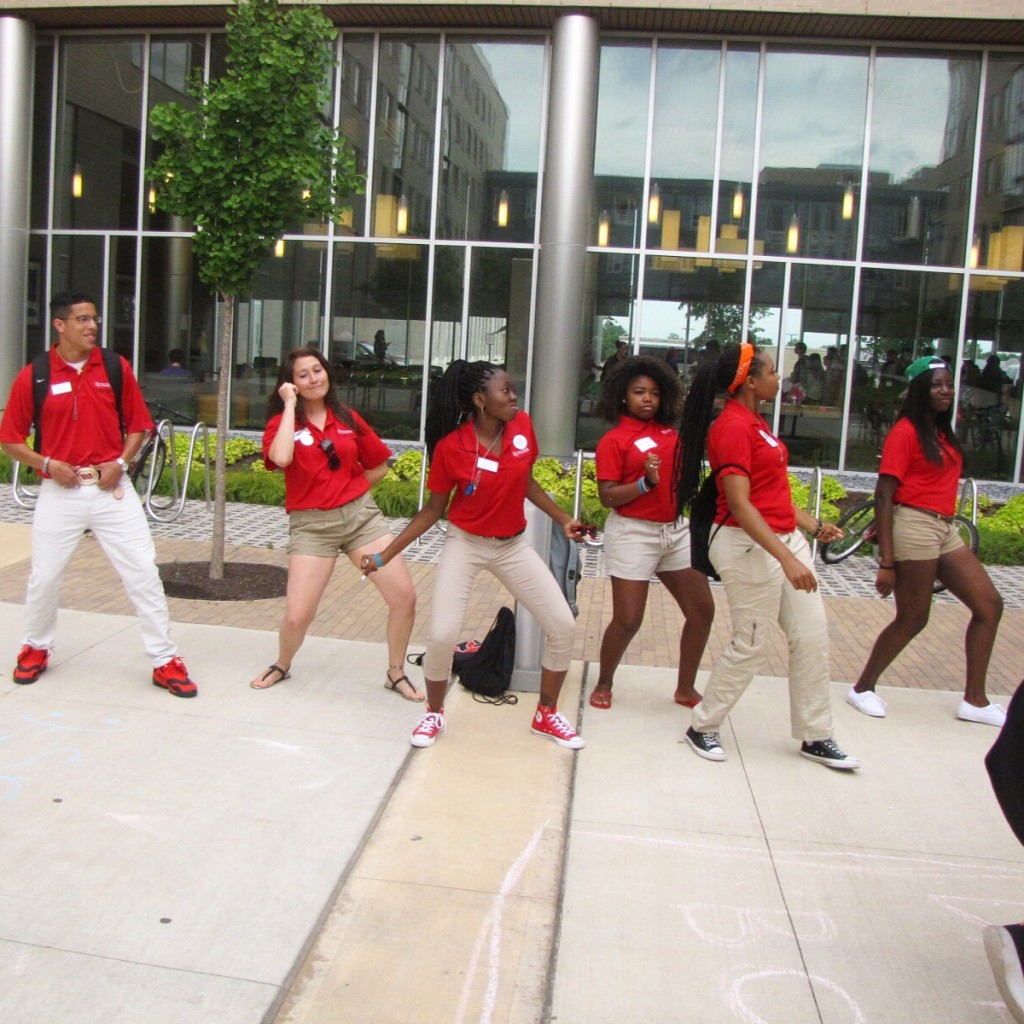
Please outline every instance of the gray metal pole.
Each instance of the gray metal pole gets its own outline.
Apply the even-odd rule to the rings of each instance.
[[[568,458],[574,450],[580,378],[580,357],[583,334],[585,263],[596,126],[599,52],[597,20],[588,15],[575,13],[559,17],[554,28],[546,150],[542,195],[536,328],[531,384],[530,410],[543,454]]]
[[[0,324],[4,325],[0,346],[0,403],[5,404],[14,377],[24,362],[30,214],[30,178],[32,123],[32,97],[34,70],[34,28],[28,21],[12,17],[0,17]]]

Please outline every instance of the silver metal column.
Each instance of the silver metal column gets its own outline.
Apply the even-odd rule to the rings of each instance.
[[[589,198],[591,192],[596,124],[599,52],[597,21],[592,16],[574,13],[558,18],[554,31],[546,151],[542,196],[536,327],[531,384],[530,410],[543,454],[566,459],[574,450],[584,318],[584,290]]]
[[[0,17],[0,323],[3,327],[0,337],[0,405],[4,405],[13,379],[24,362],[30,210],[30,180],[33,76],[34,72],[34,28],[28,21],[12,17]]]

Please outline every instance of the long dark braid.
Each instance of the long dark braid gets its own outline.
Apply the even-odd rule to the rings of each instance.
[[[441,439],[458,427],[463,418],[474,413],[473,395],[483,390],[489,380],[501,369],[486,361],[469,362],[458,358],[448,366],[430,398],[425,421],[425,435],[428,457],[432,458],[435,448]]]
[[[717,361],[706,363],[699,368],[685,398],[679,431],[680,437],[674,474],[674,481],[677,491],[677,509],[681,516],[697,495],[704,477],[703,462],[707,435],[713,418],[715,400],[719,393],[728,388],[734,379],[739,365],[741,346],[737,343],[727,343]],[[747,376],[757,376],[760,372],[759,348],[755,352]]]
[[[934,414],[934,429],[932,424],[930,390],[936,369],[928,369],[915,377],[908,385],[897,419],[906,417],[913,426],[926,459],[937,465],[943,465],[943,453],[939,443],[939,437],[944,436],[950,446],[962,456],[963,450],[954,430],[952,418],[952,407],[941,413]]]
[[[279,393],[280,388],[285,382],[294,383],[294,366],[298,359],[305,357],[316,358],[325,371],[328,379],[328,389],[324,399],[326,407],[342,422],[351,429],[358,431],[358,427],[349,408],[339,400],[336,389],[336,379],[330,363],[318,349],[311,346],[303,346],[289,351],[284,358],[278,374],[277,383],[267,400],[267,420],[284,411],[284,403]],[[301,397],[296,404],[296,424],[306,423]]]

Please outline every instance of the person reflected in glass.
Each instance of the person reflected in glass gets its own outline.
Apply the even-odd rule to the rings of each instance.
[[[874,691],[881,675],[917,634],[928,625],[934,583],[938,578],[972,613],[965,637],[966,677],[964,696],[957,709],[958,719],[1001,727],[1006,719],[1003,707],[989,702],[986,692],[986,676],[1004,603],[980,561],[964,543],[954,520],[963,461],[962,449],[952,427],[953,377],[942,358],[923,356],[907,368],[908,387],[898,417],[884,441],[875,494],[875,529],[879,560],[875,588],[883,597],[894,596],[896,616],[880,633],[857,682],[846,697],[849,704],[870,717],[886,717],[887,705]]]
[[[249,683],[255,689],[266,689],[289,678],[293,660],[301,646],[341,553],[358,569],[365,557],[386,549],[393,539],[385,520],[370,493],[371,486],[386,475],[391,452],[356,411],[342,404],[337,396],[331,365],[319,350],[308,346],[289,351],[279,369],[277,388],[267,399],[268,422],[263,437],[264,464],[268,470],[283,470],[285,481],[285,503],[289,518],[288,576],[285,614],[279,632],[278,660]],[[403,671],[415,615],[416,593],[405,561],[399,557],[386,571],[374,574],[373,581],[387,606],[386,638],[389,658],[385,686],[408,701],[422,702],[425,698]]]
[[[717,504],[709,547],[710,560],[722,579],[732,622],[732,636],[714,666],[684,739],[698,756],[715,762],[727,759],[719,734],[724,720],[766,661],[776,628],[781,627],[788,641],[791,732],[803,756],[834,769],[857,769],[861,761],[843,752],[833,738],[830,698],[828,621],[804,532],[823,542],[843,536],[835,525],[819,521],[793,504],[788,477],[788,452],[784,443],[773,435],[759,411],[762,402],[773,402],[780,388],[779,376],[772,357],[751,344],[726,344],[719,361],[701,368],[685,400],[681,428],[678,497],[680,510],[692,503],[702,485],[705,444],[711,470],[716,472]],[[727,395],[724,407],[712,425],[716,398],[723,390]]]
[[[610,510],[604,533],[605,567],[611,579],[612,617],[602,637],[599,677],[588,702],[597,709],[611,708],[614,674],[628,646],[643,622],[651,578],[657,575],[684,615],[674,702],[691,708],[702,700],[694,684],[714,618],[714,604],[707,576],[690,567],[690,536],[686,519],[678,514],[672,479],[679,439],[677,424],[682,405],[682,390],[676,373],[660,359],[633,355],[604,380],[596,413],[612,425],[596,446],[596,467],[600,502]]]
[[[565,597],[546,563],[527,541],[524,502],[528,500],[552,519],[571,540],[583,540],[584,526],[560,508],[535,480],[532,467],[540,452],[529,415],[519,410],[515,385],[507,372],[488,362],[459,360],[449,365],[430,400],[424,429],[430,465],[427,487],[431,497],[405,528],[383,551],[362,556],[362,569],[372,578],[389,566],[405,547],[435,525],[448,508],[448,526],[435,577],[429,633],[423,664],[427,691],[426,711],[413,730],[410,743],[417,748],[430,747],[447,729],[445,702],[452,660],[476,577],[485,570],[493,574],[534,617],[546,637],[541,664],[540,699],[532,721],[531,732],[570,749],[580,749],[585,743],[556,705],[570,664],[575,635],[575,619]]]

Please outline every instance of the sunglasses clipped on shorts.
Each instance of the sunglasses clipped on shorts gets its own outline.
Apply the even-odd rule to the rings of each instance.
[[[325,439],[320,442],[319,447],[323,450],[327,458],[328,466],[330,470],[335,471],[340,468],[340,459],[336,451],[333,441]]]

